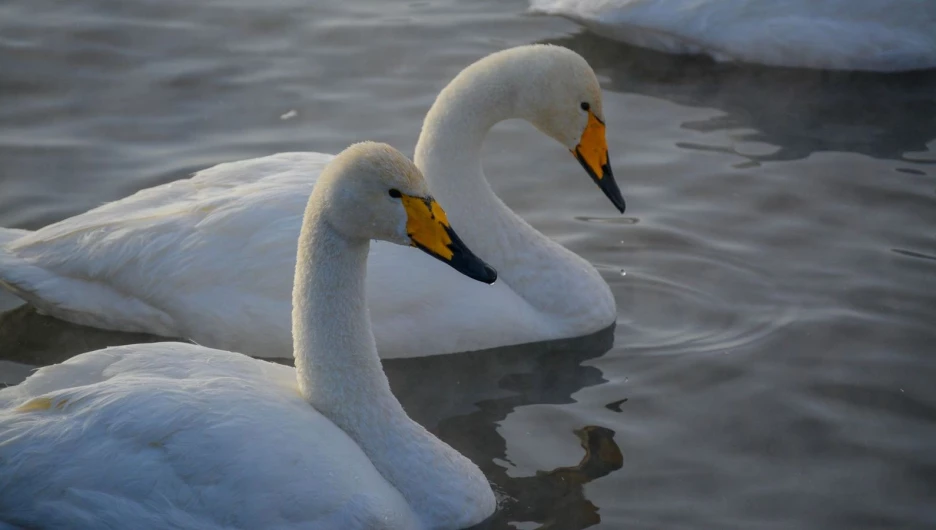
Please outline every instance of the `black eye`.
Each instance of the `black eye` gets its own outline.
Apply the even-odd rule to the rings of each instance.
[[[581,106],[582,110],[588,111],[590,108],[590,104],[587,102],[582,102],[580,106]]]
[[[394,188],[395,189],[390,189],[388,193],[389,193],[390,197],[395,198],[401,198],[402,195],[400,191]]]

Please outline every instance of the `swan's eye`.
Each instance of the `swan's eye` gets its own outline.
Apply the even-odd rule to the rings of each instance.
[[[402,197],[402,193],[398,190],[394,188],[389,190],[389,196],[393,198],[400,198]]]
[[[590,104],[587,102],[582,102],[580,106],[581,106],[582,110],[588,111],[590,108]]]

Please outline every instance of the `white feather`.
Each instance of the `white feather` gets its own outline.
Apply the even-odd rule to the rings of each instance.
[[[673,54],[707,54],[720,61],[738,61],[777,66],[888,72],[936,67],[936,3],[929,0],[531,0],[531,12],[568,18],[603,36],[639,46]]]

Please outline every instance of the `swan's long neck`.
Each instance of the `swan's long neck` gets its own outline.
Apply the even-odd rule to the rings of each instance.
[[[453,225],[467,245],[498,271],[499,281],[504,281],[538,311],[558,317],[557,321],[572,325],[593,325],[595,314],[608,315],[608,306],[614,308],[614,300],[605,282],[590,264],[539,232],[508,208],[494,193],[484,175],[480,158],[483,141],[491,127],[503,120],[526,117],[520,102],[524,89],[522,77],[502,62],[503,69],[469,67],[442,91],[427,115],[416,147],[415,162],[429,181],[432,192],[446,210]]]
[[[365,277],[369,240],[348,240],[340,234],[317,212],[309,211],[300,238],[293,296],[293,329],[295,362],[300,390],[305,399],[352,438],[386,479],[397,488],[428,526],[438,526],[438,518],[460,517],[477,509],[468,495],[474,492],[481,496],[491,493],[485,478],[473,464],[409,418],[392,392],[379,360],[370,324],[365,295]],[[438,502],[425,506],[429,499],[439,500],[439,492],[452,491],[453,504]]]
[[[480,159],[481,148],[488,131],[498,122],[514,117],[516,112],[512,105],[509,88],[499,91],[474,86],[477,82],[458,83],[460,76],[442,91],[427,115],[416,148],[414,160],[425,176],[434,195],[445,207],[450,219],[457,223],[459,234],[464,234],[470,239],[465,242],[476,252],[483,252],[486,260],[502,254],[504,250],[488,237],[476,237],[482,234],[496,234],[504,227],[514,230],[532,229],[500,201],[491,188],[484,175]],[[501,277],[505,271],[495,265]]]
[[[365,275],[369,240],[350,240],[337,233],[328,222],[313,214],[309,214],[301,233],[293,295],[293,314],[292,319],[295,363],[302,393],[319,411],[336,418],[336,423],[345,422],[345,415],[357,416],[359,409],[354,402],[375,403],[390,409],[402,409],[392,394],[378,358],[365,300]]]

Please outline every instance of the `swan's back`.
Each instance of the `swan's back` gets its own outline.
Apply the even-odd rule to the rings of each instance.
[[[5,520],[51,527],[76,527],[76,522],[87,521],[86,527],[112,527],[165,528],[167,518],[182,528],[322,528],[357,527],[375,517],[403,526],[411,524],[413,516],[405,500],[378,472],[353,440],[299,396],[293,368],[254,360],[238,354],[179,343],[157,343],[99,350],[41,370],[19,386],[0,390],[0,512]]]
[[[0,282],[47,314],[76,323],[108,329],[141,332],[190,339],[202,344],[261,357],[292,357],[290,303],[297,245],[305,205],[322,169],[334,156],[311,152],[280,154],[215,166],[192,177],[158,186],[30,233],[0,231],[18,237],[0,248]],[[372,244],[368,267],[369,301],[381,356],[406,356],[477,349],[478,329],[485,329],[485,347],[547,339],[567,331],[559,323],[541,322],[527,304],[502,282],[483,289],[445,265],[402,247],[379,241]],[[512,307],[509,320],[497,311]],[[465,313],[477,315],[466,322]]]
[[[885,71],[909,70],[936,67],[936,2],[909,0],[540,0],[532,0],[531,11],[561,16],[574,20],[603,36],[668,53],[706,53],[717,59],[750,62],[778,66]]]
[[[294,269],[296,245],[304,207],[319,172],[333,156],[316,153],[284,153],[256,159],[222,164],[185,179],[154,187],[44,228],[12,242],[0,255],[0,279],[45,312],[77,323],[125,331],[142,331],[170,336],[199,336],[200,340],[221,347],[254,342],[268,344],[272,350],[289,351],[288,302],[283,304],[283,294],[291,291],[292,276],[278,273]],[[275,312],[283,329],[243,330],[252,334],[252,339],[225,335],[238,332],[226,322],[245,321]],[[198,321],[198,329],[188,329],[189,320]],[[213,330],[224,330],[218,337],[209,336]]]

